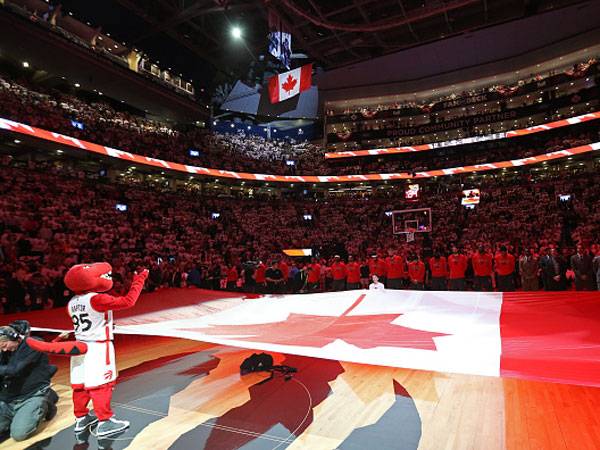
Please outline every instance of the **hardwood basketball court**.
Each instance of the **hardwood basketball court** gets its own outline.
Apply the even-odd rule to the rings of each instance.
[[[24,442],[5,441],[0,448],[13,449],[218,449],[476,449],[600,449],[600,429],[597,412],[600,407],[600,392],[597,388],[503,378],[439,373],[382,367],[276,354],[276,362],[298,367],[298,374],[289,382],[280,377],[260,384],[268,375],[259,374],[239,375],[239,364],[252,351],[169,338],[129,336],[118,336],[116,343],[121,374],[114,398],[115,413],[132,422],[130,430],[109,440],[98,441],[94,435],[80,436],[79,443],[74,434],[66,358],[58,359],[59,371],[53,381],[60,396],[57,416],[34,437]]]

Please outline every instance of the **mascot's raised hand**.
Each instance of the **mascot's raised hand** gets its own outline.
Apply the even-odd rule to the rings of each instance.
[[[133,307],[138,299],[148,275],[147,269],[135,274],[128,293],[124,296],[114,296],[107,293],[113,286],[111,265],[105,262],[99,263],[74,265],[66,274],[64,280],[66,286],[76,294],[69,301],[67,309],[73,324],[73,330],[76,341],[39,343],[37,350],[71,356],[71,383],[73,391],[74,414],[76,418],[75,433],[82,432],[99,421],[96,433],[101,438],[124,430],[129,426],[129,422],[116,419],[111,409],[112,392],[117,378],[113,340],[113,311]],[[95,414],[89,411],[88,406],[91,399]]]

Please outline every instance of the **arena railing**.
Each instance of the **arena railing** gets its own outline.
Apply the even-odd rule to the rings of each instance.
[[[418,179],[471,173],[526,166],[574,156],[600,150],[600,141],[585,145],[518,159],[494,162],[411,173],[407,172],[370,174],[342,175],[338,176],[302,175],[291,176],[238,172],[187,165],[141,155],[93,143],[69,136],[34,127],[7,119],[0,118],[0,129],[27,136],[68,146],[82,151],[91,152],[129,162],[189,174],[217,178],[225,178],[241,180],[290,183],[347,183],[371,181],[388,181],[410,179]]]
[[[349,151],[331,152],[325,153],[325,159],[335,159],[396,154],[426,151],[442,148],[487,141],[518,137],[577,124],[598,119],[600,118],[600,111],[597,111],[570,118],[560,120],[553,122],[537,125],[523,129],[502,132],[481,136],[475,136],[441,142],[410,146],[381,148]]]

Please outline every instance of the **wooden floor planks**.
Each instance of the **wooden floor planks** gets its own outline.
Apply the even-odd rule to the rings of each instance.
[[[447,374],[344,363],[340,363],[343,369],[329,384],[331,393],[312,409],[312,422],[287,448],[319,450],[336,449],[355,430],[375,424],[395,403],[394,383],[401,385],[412,398],[421,421],[420,450],[551,450],[600,450],[600,389],[589,387],[511,379]],[[208,375],[193,380],[190,384],[172,396],[168,413],[147,426],[130,442],[129,449],[168,449],[180,436],[212,418],[217,418],[249,400],[249,388],[263,379],[266,375],[255,374],[243,378],[239,377],[239,362],[252,351],[225,348],[215,349],[221,361]],[[210,345],[184,340],[151,337],[137,338],[129,337],[116,345],[120,370],[174,354],[181,354],[209,349]],[[67,363],[64,359],[54,382],[60,396],[58,416],[45,426],[42,431],[28,441],[19,444],[9,440],[0,445],[0,449],[24,449],[72,425],[71,407]],[[318,359],[305,370],[318,370]],[[283,355],[276,355],[276,363],[283,360]]]

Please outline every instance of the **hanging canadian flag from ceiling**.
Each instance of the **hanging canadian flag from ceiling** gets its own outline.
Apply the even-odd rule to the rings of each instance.
[[[295,96],[311,87],[312,79],[312,64],[309,64],[274,76],[269,79],[268,89],[271,103],[275,103],[283,101]]]

